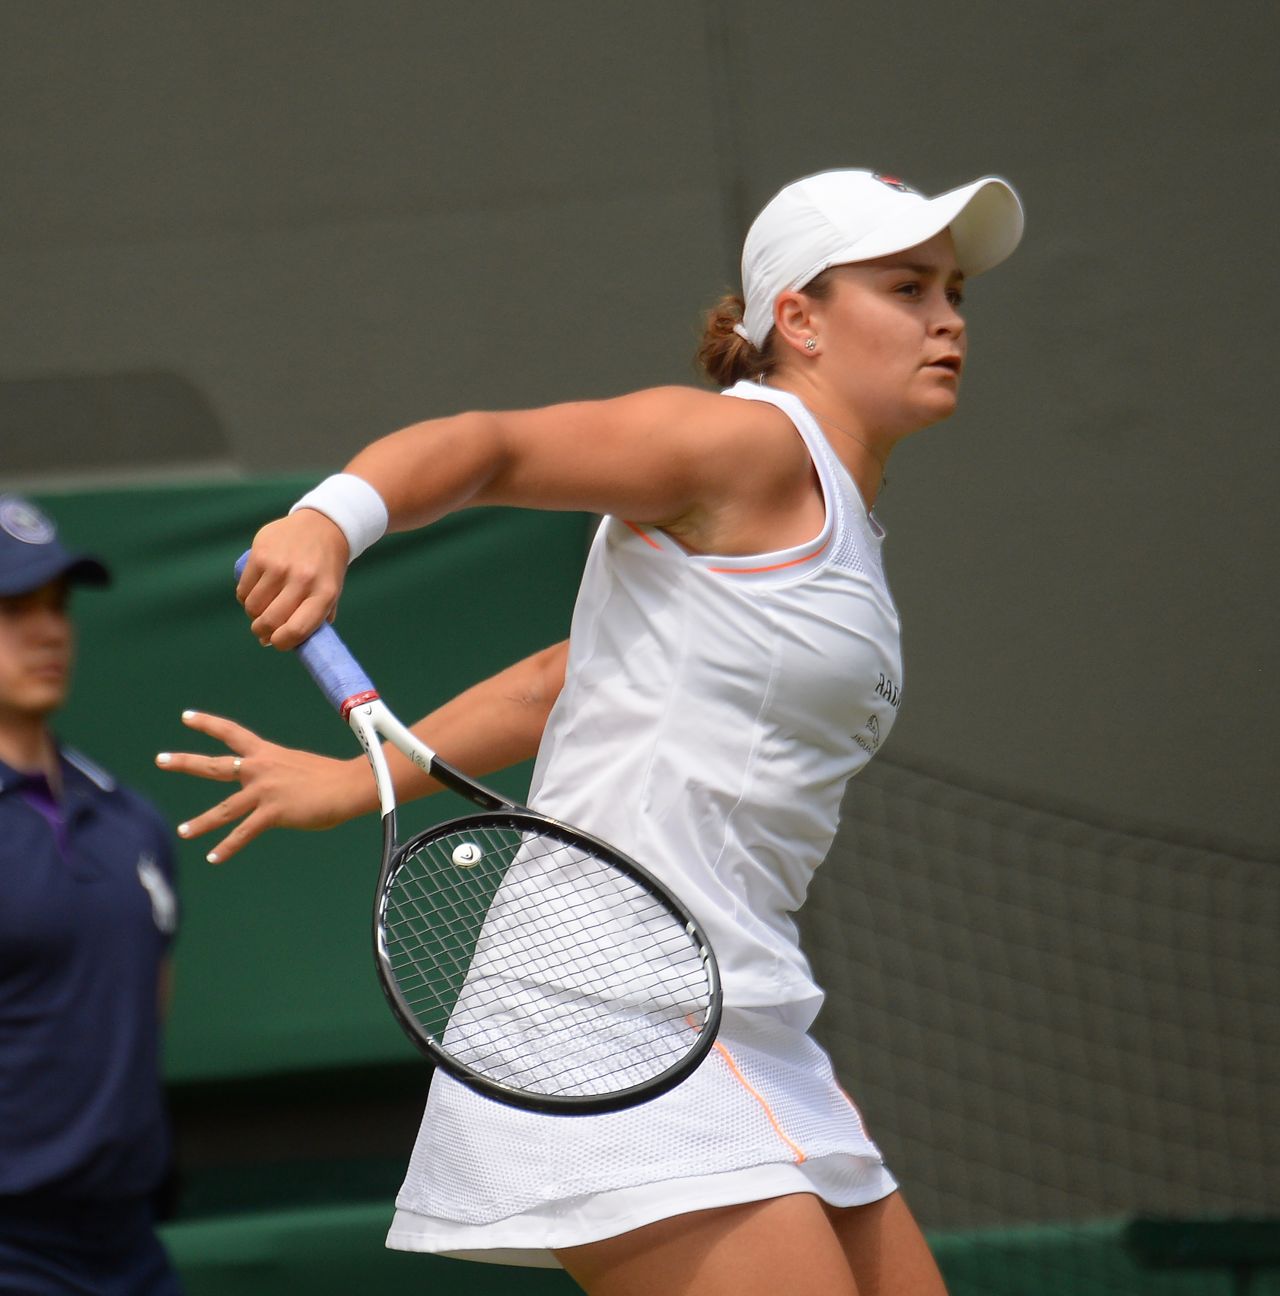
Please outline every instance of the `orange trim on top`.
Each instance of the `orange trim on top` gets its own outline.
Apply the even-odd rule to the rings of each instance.
[[[758,574],[781,570],[810,561],[818,555],[829,545],[831,539],[829,535],[823,542],[810,552],[799,557],[779,563],[754,567],[726,566],[710,566],[705,570],[718,574]],[[625,525],[644,541],[650,547],[661,551],[662,547],[639,525],[627,519],[621,519]]]
[[[725,1060],[735,1078],[759,1104],[777,1135],[794,1152],[795,1164],[803,1164],[807,1159],[806,1155],[800,1147],[786,1135],[772,1110],[760,1094],[744,1077],[729,1053],[722,1043],[717,1042],[713,1047]]]
[[[652,548],[660,550],[662,547],[655,541],[637,524],[629,520],[622,519],[625,525],[629,528]]]
[[[830,535],[822,543],[810,552],[797,558],[776,564],[748,568],[744,567],[708,567],[709,572],[723,574],[756,574],[780,570],[809,561],[822,552],[830,542]]]

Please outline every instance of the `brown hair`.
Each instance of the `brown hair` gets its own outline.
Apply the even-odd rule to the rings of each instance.
[[[734,326],[742,322],[745,309],[744,299],[735,293],[724,296],[707,314],[702,337],[695,356],[696,365],[718,387],[729,387],[743,380],[752,380],[769,376],[779,364],[772,328],[761,349],[733,330]],[[827,300],[833,291],[831,268],[827,268],[803,287],[803,292],[816,300]]]
[[[731,294],[723,297],[707,314],[702,337],[695,356],[696,365],[717,387],[729,387],[744,379],[750,380],[768,375],[776,366],[776,360],[771,354],[771,339],[767,340],[765,351],[758,350],[750,341],[734,331],[734,326],[742,322],[746,303],[740,295]]]

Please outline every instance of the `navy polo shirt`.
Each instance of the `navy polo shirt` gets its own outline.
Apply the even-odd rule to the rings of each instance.
[[[169,831],[155,808],[80,755],[64,747],[60,752],[63,796],[55,806],[43,777],[21,774],[0,762],[0,1196],[34,1194],[97,1202],[141,1197],[155,1189],[169,1162],[169,1144],[160,1077],[159,971],[176,927],[177,909]]]

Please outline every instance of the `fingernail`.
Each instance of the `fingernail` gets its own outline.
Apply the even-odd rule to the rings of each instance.
[[[155,760],[156,764],[161,767],[166,766],[171,762],[171,754],[167,752],[161,752],[156,755]]]
[[[190,824],[184,822],[177,827],[177,834],[181,837],[187,837],[190,833]]]
[[[216,864],[220,862],[220,858],[216,852],[212,851],[206,855],[207,862],[211,864]]]
[[[183,711],[181,717],[183,721],[189,721],[196,716],[196,711],[188,709]]]

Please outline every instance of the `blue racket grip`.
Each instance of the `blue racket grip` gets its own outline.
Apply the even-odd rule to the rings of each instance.
[[[330,624],[324,621],[295,651],[319,688],[333,707],[341,713],[345,702],[357,694],[376,693],[375,686]],[[235,570],[237,579],[241,576],[250,554],[247,550],[237,562]]]

